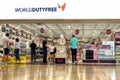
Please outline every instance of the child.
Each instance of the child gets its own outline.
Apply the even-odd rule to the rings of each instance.
[[[16,64],[18,60],[20,64],[20,58],[19,54],[20,46],[19,40],[20,39],[16,38],[15,47],[14,53],[16,58]]]

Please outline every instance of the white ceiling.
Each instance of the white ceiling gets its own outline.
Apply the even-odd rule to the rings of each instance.
[[[106,34],[106,30],[109,29],[111,29],[113,33],[115,30],[120,30],[120,23],[83,23],[67,24],[61,23],[63,24],[59,23],[61,24],[56,23],[58,24],[11,24],[16,27],[20,26],[18,27],[20,28],[30,32],[34,35],[39,36],[37,35],[49,37],[52,36],[54,38],[59,38],[61,33],[62,34],[63,34],[65,38],[69,39],[73,33],[74,34],[75,34],[75,30],[78,29],[80,30],[80,33],[77,35],[75,36],[80,39],[84,37],[84,38],[89,39],[101,37],[101,38],[105,38],[109,35]],[[40,32],[40,28],[44,28],[44,31],[46,32],[42,33]]]

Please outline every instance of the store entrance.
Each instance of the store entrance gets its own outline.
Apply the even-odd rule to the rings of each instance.
[[[94,20],[88,21],[90,20],[82,20],[84,21],[78,20],[72,20],[64,21],[58,20],[58,22],[54,20],[53,20],[49,22],[49,20],[43,21],[45,20],[41,20],[41,24],[38,20],[32,22],[31,20],[23,22],[24,21],[12,21],[9,23],[1,23],[0,27],[1,37],[2,38],[4,37],[7,32],[8,34],[9,32],[10,36],[9,38],[11,42],[13,38],[19,38],[20,40],[20,56],[22,60],[21,62],[24,63],[28,62],[28,64],[31,60],[31,56],[30,54],[31,52],[30,47],[30,43],[31,43],[33,39],[37,45],[38,50],[37,51],[37,57],[36,57],[38,62],[42,62],[43,58],[42,46],[42,42],[45,38],[46,36],[48,39],[48,45],[52,45],[53,42],[57,48],[56,59],[56,64],[66,64],[72,63],[72,56],[70,44],[70,40],[73,34],[75,35],[75,36],[78,40],[77,56],[77,60],[78,64],[91,63],[118,63],[119,61],[119,47],[120,27],[120,23],[116,23],[117,20],[109,20],[105,22],[104,20],[102,21]],[[10,51],[10,62],[15,62],[14,59],[15,59],[13,51]],[[1,52],[3,49],[2,44],[3,46],[2,39],[1,39],[0,43],[1,47]],[[9,49],[12,50],[12,49],[13,48]]]

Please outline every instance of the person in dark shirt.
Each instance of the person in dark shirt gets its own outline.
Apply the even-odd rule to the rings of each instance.
[[[47,64],[47,46],[48,48],[47,41],[47,36],[44,41],[43,39],[42,45],[43,43],[43,63],[46,64]]]
[[[31,62],[33,62],[33,59],[35,63],[36,61],[36,46],[37,48],[36,43],[35,44],[33,40],[31,44],[30,43],[31,51]]]

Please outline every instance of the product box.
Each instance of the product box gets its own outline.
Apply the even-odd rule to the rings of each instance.
[[[58,64],[65,64],[66,63],[65,60],[66,62],[65,58],[55,58],[55,63]]]

